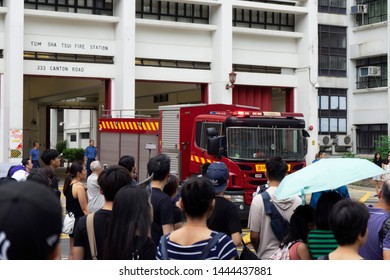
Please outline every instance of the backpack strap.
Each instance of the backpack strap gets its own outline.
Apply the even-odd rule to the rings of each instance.
[[[207,245],[205,246],[200,255],[198,258],[198,260],[204,260],[208,255],[211,249],[217,244],[219,240],[224,234],[225,233],[219,232],[218,233],[212,236],[210,240],[209,240]]]
[[[265,191],[261,193],[261,194],[263,201],[265,213],[270,217],[271,221],[271,227],[274,234],[277,238],[280,241],[284,241],[283,240],[287,233],[289,225],[289,222],[281,215],[279,211],[271,200],[269,193]]]
[[[270,196],[268,192],[265,191],[260,193],[262,197],[265,211],[266,215],[271,216],[272,212],[271,205],[271,200]]]
[[[279,211],[271,200],[270,195],[267,193],[269,192],[262,192],[261,195],[263,199],[264,206],[265,212],[267,215],[271,217],[271,219],[282,218],[284,219],[282,215],[281,215]]]
[[[94,218],[94,214],[96,213],[91,213],[87,215],[86,220],[86,226],[89,243],[92,259],[93,260],[97,260],[97,248],[95,235],[94,230],[94,223],[93,225]]]
[[[168,255],[167,246],[167,235],[162,235],[160,239],[160,244],[162,260],[167,260],[169,259]]]
[[[383,247],[383,241],[388,232],[390,228],[390,217],[386,219],[383,223],[381,229],[379,233],[379,238],[380,246],[381,250]]]

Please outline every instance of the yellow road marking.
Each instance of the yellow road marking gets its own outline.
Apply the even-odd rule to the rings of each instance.
[[[366,194],[362,197],[360,198],[359,202],[360,202],[364,203],[368,198],[372,196],[373,193],[374,195],[374,192],[366,192]]]
[[[247,244],[251,242],[250,239],[250,234],[246,234],[242,236],[243,241]]]

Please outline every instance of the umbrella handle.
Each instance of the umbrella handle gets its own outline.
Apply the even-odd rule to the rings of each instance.
[[[301,195],[302,205],[305,205],[306,203],[304,189],[301,189]]]

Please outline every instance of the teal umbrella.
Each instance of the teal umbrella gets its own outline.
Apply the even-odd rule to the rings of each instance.
[[[328,159],[322,159],[308,166],[285,177],[282,181],[274,194],[279,200],[291,197],[297,195],[303,195],[313,193],[313,192],[324,191],[338,188],[338,187],[371,177],[387,173],[387,172],[370,161],[365,159],[351,158],[330,158]]]

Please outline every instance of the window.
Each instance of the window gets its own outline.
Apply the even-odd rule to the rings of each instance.
[[[154,95],[153,97],[154,103],[156,103],[167,102],[168,100],[168,94],[162,94],[158,95]]]
[[[80,138],[83,139],[89,139],[90,137],[90,133],[88,132],[84,132],[80,133]]]
[[[135,65],[138,66],[160,67],[176,68],[193,69],[205,70],[209,70],[211,69],[210,65],[212,64],[209,62],[187,61],[175,60],[166,60],[156,59],[140,58],[136,58],[135,61]]]
[[[77,138],[76,134],[71,134],[69,135],[70,137],[70,142],[76,142],[77,140]]]
[[[356,61],[356,69],[357,77],[356,88],[359,89],[370,88],[385,87],[388,85],[387,74],[388,69],[387,62],[387,56],[382,56],[378,57],[374,57],[365,59],[360,59]],[[376,76],[377,74],[373,75],[361,76],[359,72],[359,68],[368,66],[380,67],[380,75]]]
[[[319,76],[325,76],[346,77],[347,63],[346,59],[347,55],[347,28],[345,27],[323,25],[319,25],[318,29],[319,35]]]
[[[139,18],[161,20],[181,22],[197,23],[202,24],[209,24],[209,6],[205,5],[192,4],[171,2],[154,0],[136,0],[136,17]]]
[[[387,19],[387,7],[388,3],[386,2],[389,0],[357,0],[355,4],[363,4],[367,5],[368,9],[367,8],[367,13],[363,14],[359,14],[355,15],[358,26],[359,26],[376,23],[386,21]]]
[[[233,10],[233,26],[263,29],[267,29],[289,31],[295,31],[295,17],[293,14],[279,13],[275,12],[255,11],[243,9],[235,8]]]
[[[347,134],[347,89],[321,88],[319,90],[319,102],[318,106],[319,126],[319,134]]]
[[[207,148],[208,137],[209,137],[207,133],[207,129],[210,128],[214,127],[216,129],[218,137],[219,136],[221,136],[223,132],[223,123],[217,122],[197,122],[196,127],[196,142],[197,146],[201,148],[206,150]]]
[[[345,15],[346,13],[346,0],[319,0],[318,7],[318,11],[324,13],[343,14]]]
[[[89,63],[110,64],[114,64],[114,56],[101,56],[93,55],[71,54],[56,53],[40,52],[36,52],[24,51],[24,60],[34,60],[55,61],[76,62]]]
[[[387,136],[388,134],[388,125],[386,124],[372,124],[368,125],[356,125],[357,141],[356,146],[357,144],[357,153],[359,154],[363,153],[364,154],[373,154],[375,151],[375,141],[379,140],[380,136]]]
[[[59,0],[24,0],[25,8],[29,9],[44,10],[56,11],[63,12],[78,13],[100,15],[104,15],[113,16],[113,0]]]
[[[233,64],[233,70],[237,72],[243,72],[262,73],[277,74],[281,74],[281,68],[279,67],[262,66],[254,65],[253,65]]]

